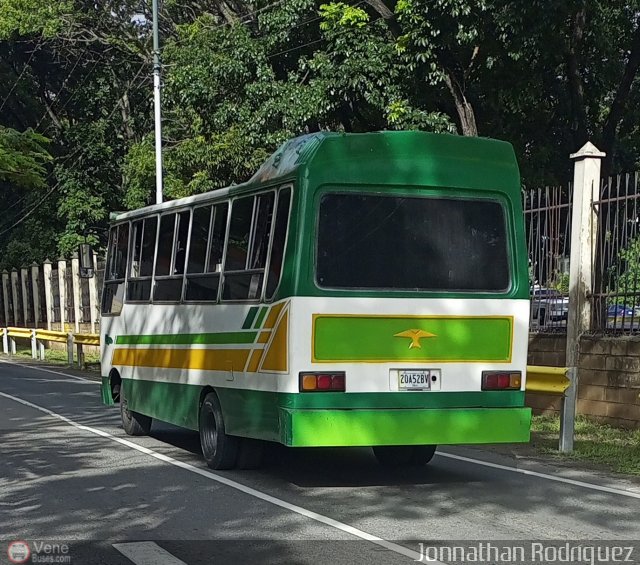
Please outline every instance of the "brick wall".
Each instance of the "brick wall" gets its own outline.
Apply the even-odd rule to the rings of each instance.
[[[595,336],[583,336],[580,345],[579,381],[577,412],[602,420],[614,425],[630,428],[640,428],[640,336],[609,337]],[[530,336],[528,363],[535,365],[564,366],[566,339],[562,336],[537,334]],[[532,407],[535,413],[559,411],[560,399],[551,396],[527,394],[527,405]]]

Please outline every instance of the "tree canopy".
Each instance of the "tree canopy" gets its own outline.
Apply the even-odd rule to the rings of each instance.
[[[539,0],[339,0],[162,0],[160,16],[163,71],[163,142],[166,198],[175,198],[246,180],[282,141],[302,133],[324,130],[365,131],[384,129],[411,129],[493,137],[513,143],[526,186],[564,182],[572,175],[567,156],[589,140],[608,154],[605,171],[637,170],[640,153],[640,8],[638,0],[572,0],[554,4]],[[86,236],[102,242],[110,211],[137,207],[152,202],[155,190],[151,24],[150,3],[143,0],[86,1],[0,0],[0,208],[0,261],[4,267],[69,253]]]

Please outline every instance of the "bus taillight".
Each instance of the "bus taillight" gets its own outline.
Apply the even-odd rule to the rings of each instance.
[[[345,392],[345,372],[328,373],[324,372],[320,373],[308,373],[307,372],[299,374],[299,388],[300,392]]]
[[[482,390],[519,390],[521,387],[522,378],[521,377],[521,372],[509,372],[487,371],[483,371],[482,376]]]

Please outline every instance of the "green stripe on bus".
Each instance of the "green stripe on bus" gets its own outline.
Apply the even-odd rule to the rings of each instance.
[[[512,342],[513,321],[511,317],[473,317],[441,316],[437,317],[401,316],[348,316],[316,315],[314,319],[313,359],[317,362],[393,362],[398,361],[413,362],[511,362]]]
[[[148,335],[126,335],[118,336],[116,340],[116,345],[158,345],[162,344],[173,345],[216,344],[252,344],[258,333],[254,331],[249,332],[204,333],[192,334],[170,334]]]
[[[301,447],[394,445],[445,445],[528,442],[530,438],[531,408],[480,408],[476,409],[356,410],[293,410],[281,409],[281,442],[288,446]]]
[[[250,329],[253,321],[255,318],[258,312],[258,307],[251,307],[243,323],[242,328],[243,329]]]
[[[265,317],[268,311],[268,307],[262,307],[260,310],[259,314],[256,319],[255,323],[253,327],[254,329],[258,329],[261,328]]]

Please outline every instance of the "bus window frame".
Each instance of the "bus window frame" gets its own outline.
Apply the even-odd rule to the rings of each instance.
[[[440,192],[436,194],[415,194],[408,185],[407,190],[390,193],[384,191],[384,186],[371,185],[365,190],[360,185],[323,185],[317,190],[314,198],[315,206],[314,231],[312,238],[313,252],[313,277],[313,283],[317,289],[323,292],[372,294],[372,295],[416,293],[425,296],[437,296],[450,295],[458,297],[506,297],[513,292],[516,286],[517,276],[516,272],[517,268],[513,249],[514,220],[509,199],[502,193],[491,191],[480,194],[464,190],[464,195],[458,192],[454,194],[455,189],[448,187],[414,187],[418,188],[437,188]],[[317,279],[318,244],[320,217],[320,207],[322,199],[326,194],[364,194],[376,196],[398,195],[404,197],[442,199],[467,201],[474,200],[481,200],[497,203],[502,208],[505,227],[505,242],[507,249],[507,260],[509,280],[505,290],[489,290],[475,291],[455,289],[434,289],[424,290],[359,287],[334,287],[322,286]]]
[[[111,311],[107,313],[103,311],[104,299],[104,295],[108,286],[115,284],[124,284],[123,299],[123,308],[126,301],[127,284],[129,272],[129,258],[131,239],[131,220],[127,220],[113,224],[110,228],[109,233],[109,244],[107,248],[107,260],[105,266],[105,274],[103,284],[102,293],[100,299],[100,317],[115,317],[120,316],[122,312],[122,307],[119,312],[115,313]],[[125,264],[125,271],[123,279],[108,279],[110,264],[114,257],[110,253],[110,243],[112,230],[117,229],[126,224],[128,227],[128,238],[126,247],[127,253]]]
[[[192,218],[190,226],[185,273],[185,278],[183,286],[182,304],[197,304],[208,305],[219,304],[221,300],[222,279],[224,270],[224,260],[226,256],[226,252],[228,240],[231,204],[231,198],[216,200],[212,200],[192,208]],[[201,273],[187,273],[189,256],[191,248],[191,239],[194,213],[197,208],[205,208],[206,207],[210,208],[208,239],[205,261],[205,271]],[[212,232],[215,222],[214,208],[225,204],[227,208],[227,215],[224,233],[222,267],[220,271],[209,271],[210,261],[210,255],[212,243]],[[218,275],[218,285],[215,299],[209,300],[188,300],[186,297],[186,286],[189,276],[194,277],[209,277],[213,278]]]
[[[188,257],[188,250],[190,242],[190,235],[192,212],[192,207],[188,206],[169,210],[159,214],[154,261],[154,266],[152,283],[151,304],[181,304],[184,291],[184,272],[178,275],[171,274],[174,270],[175,266],[175,259],[179,225],[179,215],[185,212],[189,212],[189,225],[187,235],[185,262],[185,270]],[[173,215],[175,215],[174,221],[173,234],[169,272],[170,274],[157,276],[156,273],[156,265],[158,253],[158,248],[160,232],[160,224],[162,216]],[[182,279],[182,288],[180,293],[180,297],[176,300],[155,300],[156,281],[173,280],[177,280]]]
[[[230,199],[230,205],[227,220],[227,228],[225,240],[225,245],[219,289],[219,303],[230,304],[265,303],[264,295],[270,259],[273,234],[275,223],[275,216],[277,209],[277,198],[280,187],[273,185],[260,190],[238,195]],[[233,206],[236,201],[243,198],[253,198],[252,209],[251,224],[249,234],[249,242],[245,264],[245,269],[227,271],[226,269],[231,220],[233,212]],[[256,212],[258,208],[258,198],[272,192],[274,196],[274,203],[272,213],[272,224],[269,231],[269,241],[266,260],[264,268],[254,269],[250,269],[246,268],[251,258],[255,242],[253,241],[256,227]],[[224,299],[224,285],[226,281],[227,275],[232,275],[245,274],[250,275],[263,273],[259,296],[254,298],[240,299]]]
[[[148,304],[152,302],[154,286],[155,264],[159,234],[160,220],[160,214],[156,213],[151,214],[130,220],[130,244],[128,261],[127,266],[127,272],[125,294],[128,298],[129,286],[130,281],[136,282],[150,280],[151,282],[151,289],[149,295],[149,299],[145,300],[134,300],[126,298],[125,303],[138,304]],[[129,272],[130,262],[133,256],[132,252],[132,248],[135,242],[131,236],[133,224],[137,222],[143,222],[143,229],[142,238],[144,238],[144,234],[146,230],[146,221],[153,218],[157,219],[155,228],[156,234],[154,248],[152,267],[152,273],[150,276],[138,277],[130,277]],[[144,241],[141,240],[141,247]]]
[[[262,302],[267,303],[273,302],[281,284],[285,261],[286,251],[290,233],[291,215],[293,204],[293,196],[294,192],[293,183],[287,183],[277,188],[276,197],[274,204],[274,213],[268,251],[267,260],[265,267],[265,277],[263,283]],[[276,224],[278,209],[281,193],[288,189],[289,191],[289,205],[286,214],[286,229],[282,253],[282,264],[281,264],[276,285],[270,297],[266,298],[266,292],[271,263]]]

